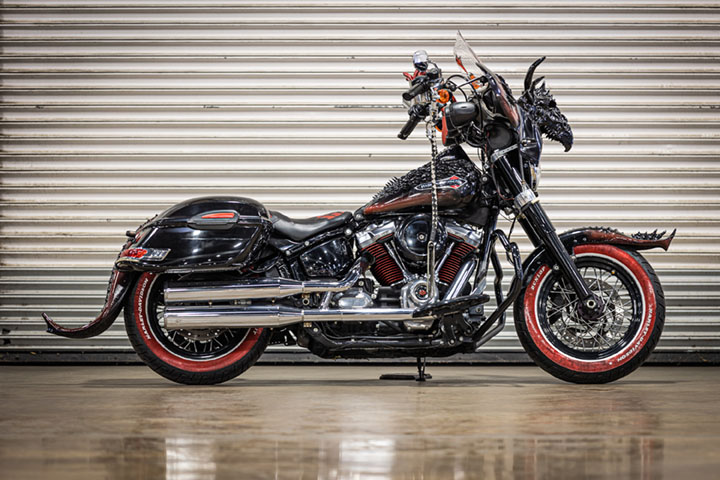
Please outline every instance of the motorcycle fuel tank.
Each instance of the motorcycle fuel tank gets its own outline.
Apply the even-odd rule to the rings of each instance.
[[[476,166],[467,156],[460,146],[456,145],[448,148],[439,154],[436,161],[436,174],[438,190],[438,206],[444,210],[460,210],[471,204],[480,192],[480,173]],[[430,163],[392,180],[369,203],[360,209],[361,213],[366,216],[398,212],[409,213],[430,211],[432,186],[431,180]]]

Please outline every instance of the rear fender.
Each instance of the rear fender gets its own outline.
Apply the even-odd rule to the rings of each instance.
[[[618,246],[633,250],[644,250],[659,247],[667,251],[675,235],[676,229],[666,236],[664,232],[639,232],[631,235],[627,235],[619,231],[605,227],[585,227],[567,231],[559,235],[561,241],[571,255],[575,246],[587,244],[606,244]],[[523,270],[526,274],[539,264],[547,262],[545,248],[541,246],[535,249],[523,263]],[[529,281],[531,275],[525,275],[525,282]]]

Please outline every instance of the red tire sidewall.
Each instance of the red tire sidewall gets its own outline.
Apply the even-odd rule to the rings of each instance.
[[[136,286],[133,305],[135,325],[139,336],[145,345],[158,359],[171,366],[188,372],[211,372],[225,368],[244,358],[258,341],[263,331],[261,328],[251,329],[243,341],[234,349],[221,357],[207,360],[196,360],[182,357],[166,349],[157,339],[148,322],[147,306],[154,281],[158,278],[159,274],[147,272],[141,275]]]
[[[640,327],[636,335],[628,345],[620,351],[609,357],[597,360],[582,360],[572,357],[556,348],[546,337],[540,325],[537,315],[538,294],[544,282],[552,270],[548,265],[542,265],[537,271],[527,286],[523,305],[526,325],[529,335],[542,354],[556,364],[567,369],[578,372],[591,373],[605,372],[619,367],[631,360],[640,352],[650,339],[656,320],[656,298],[651,278],[636,258],[626,251],[611,245],[595,244],[575,246],[574,252],[576,256],[589,255],[603,256],[616,263],[620,263],[631,276],[641,291],[643,299],[643,314]]]

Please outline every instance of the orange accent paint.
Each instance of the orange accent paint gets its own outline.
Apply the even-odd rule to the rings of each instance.
[[[471,85],[474,88],[472,89],[478,90],[476,89],[480,88],[480,83],[478,82],[472,82]],[[469,80],[474,80],[476,77],[472,74],[471,73],[467,76],[471,79]]]

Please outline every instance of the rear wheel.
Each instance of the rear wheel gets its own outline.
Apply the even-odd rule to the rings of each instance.
[[[607,383],[618,379],[632,372],[644,362],[656,346],[663,328],[665,307],[663,292],[658,278],[649,263],[637,252],[608,245],[582,245],[575,248],[576,264],[590,289],[603,300],[604,308],[602,315],[594,320],[586,320],[578,311],[578,297],[563,276],[546,264],[537,266],[527,273],[529,280],[515,305],[515,323],[519,338],[526,351],[540,367],[562,380],[578,383]]]
[[[186,384],[214,384],[224,382],[238,376],[254,364],[266,348],[269,338],[269,329],[234,329],[166,330],[161,322],[164,309],[163,294],[164,286],[171,276],[147,272],[140,276],[124,307],[126,331],[133,347],[142,360],[157,373],[175,382]]]

